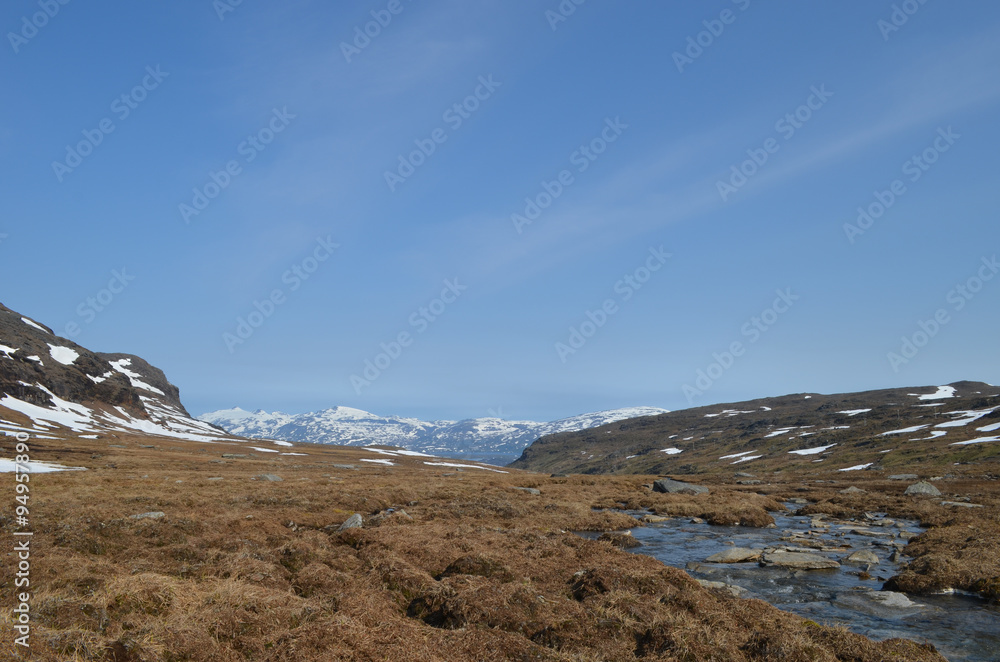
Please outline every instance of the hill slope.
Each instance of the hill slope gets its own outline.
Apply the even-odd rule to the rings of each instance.
[[[584,431],[547,436],[535,442],[510,466],[536,471],[578,473],[663,473],[683,474],[786,471],[793,468],[806,471],[880,469],[901,472],[909,466],[942,467],[956,463],[998,461],[1000,449],[1000,388],[977,382],[959,382],[948,386],[894,389],[835,395],[801,394],[689,409],[615,423]]]
[[[10,436],[22,432],[33,434],[64,430],[78,436],[88,436],[121,433],[138,433],[196,441],[208,441],[231,437],[223,431],[191,417],[181,402],[178,388],[169,382],[163,372],[135,355],[93,352],[69,340],[56,336],[51,329],[0,304],[0,432]]]

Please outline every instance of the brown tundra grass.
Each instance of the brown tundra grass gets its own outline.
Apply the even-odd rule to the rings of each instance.
[[[381,457],[360,449],[296,446],[307,457],[253,455],[220,463],[222,453],[249,453],[238,445],[208,445],[122,437],[115,439],[32,442],[34,458],[87,467],[86,471],[31,476],[33,626],[30,652],[14,646],[11,615],[15,558],[4,553],[0,660],[143,662],[329,661],[342,660],[486,661],[518,660],[599,662],[645,660],[701,662],[943,660],[931,647],[897,639],[879,643],[788,614],[757,600],[742,600],[702,588],[686,574],[653,559],[573,535],[574,530],[607,531],[633,528],[642,524],[614,508],[649,509],[657,513],[764,527],[794,489],[761,485],[763,494],[719,488],[697,498],[657,494],[644,487],[653,477],[550,477],[514,471],[506,473],[425,465],[424,458],[393,458],[397,466],[383,467],[359,461]],[[14,530],[12,498],[3,499],[0,514],[5,541]],[[998,576],[996,555],[978,560],[977,579]],[[336,530],[354,512],[366,518],[363,529]],[[959,528],[928,505],[919,514]],[[0,474],[1,493],[13,495],[13,477]],[[264,473],[280,475],[281,483],[252,479]],[[166,513],[161,519],[129,517],[151,511]],[[828,507],[854,509],[862,504],[833,502]],[[537,496],[513,487],[539,488]]]

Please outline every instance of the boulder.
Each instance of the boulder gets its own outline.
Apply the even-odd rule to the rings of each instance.
[[[692,495],[708,493],[709,489],[703,486],[691,484],[670,479],[661,479],[653,482],[653,489],[655,492],[666,493],[692,494]]]
[[[840,567],[840,563],[817,554],[798,552],[790,552],[782,550],[764,552],[759,563],[764,566],[774,566],[799,570],[812,570],[835,569]]]
[[[980,504],[967,503],[963,502],[942,501],[939,505],[946,506],[956,507],[973,508],[983,508],[984,506]]]
[[[920,477],[915,474],[898,474],[888,476],[888,480],[907,481],[912,480],[916,480]]]
[[[859,494],[865,493],[866,491],[862,489],[858,488],[854,486],[851,486],[839,492],[839,493],[844,495]]]
[[[283,480],[280,476],[273,474],[263,474],[253,477],[254,480],[260,480],[270,482],[282,482]]]
[[[644,523],[659,523],[668,521],[673,518],[661,516],[653,514],[646,514],[639,518],[640,521]]]
[[[934,486],[928,482],[922,481],[909,485],[904,492],[905,495],[928,496],[940,496],[941,492]]]
[[[873,552],[869,550],[860,550],[849,555],[844,562],[853,565],[875,565],[880,562],[879,557]]]
[[[141,520],[142,519],[160,519],[165,517],[165,513],[158,511],[153,511],[140,514],[130,516],[131,519]]]
[[[706,563],[731,563],[754,562],[759,561],[761,557],[761,551],[745,548],[736,547],[714,554],[706,559]]]
[[[355,513],[348,518],[338,529],[338,531],[343,531],[354,528],[363,528],[363,519],[361,515],[357,513]]]
[[[712,590],[721,590],[737,598],[742,597],[747,593],[747,590],[739,586],[725,583],[702,579],[695,580],[704,588]]]
[[[525,487],[512,487],[512,489],[522,491],[536,496],[541,494],[540,490],[535,488]]]

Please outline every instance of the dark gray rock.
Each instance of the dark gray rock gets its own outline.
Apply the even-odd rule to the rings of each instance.
[[[700,494],[709,493],[709,489],[703,486],[691,484],[670,479],[661,479],[653,482],[653,489],[655,492],[668,493],[693,494],[693,495]]]
[[[913,480],[917,480],[920,476],[913,474],[898,474],[888,476],[889,481],[890,480],[906,481]]]

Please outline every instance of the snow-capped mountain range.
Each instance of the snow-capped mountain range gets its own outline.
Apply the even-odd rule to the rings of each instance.
[[[458,421],[429,421],[393,416],[385,417],[350,407],[336,407],[316,412],[292,415],[279,412],[269,413],[262,410],[249,412],[237,407],[208,413],[198,417],[203,421],[218,426],[233,434],[254,438],[355,446],[379,445],[398,446],[413,451],[457,457],[476,457],[490,458],[494,461],[513,460],[527,446],[542,436],[562,432],[578,431],[626,419],[663,414],[668,410],[652,407],[625,408],[587,414],[550,422],[510,421],[499,418],[481,418]]]

